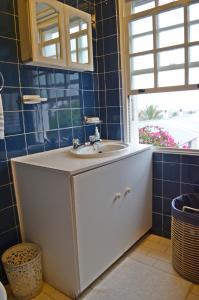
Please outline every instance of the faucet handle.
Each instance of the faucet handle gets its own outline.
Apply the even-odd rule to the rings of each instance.
[[[89,140],[91,143],[95,142],[96,138],[95,135],[91,135],[89,136]]]
[[[74,149],[78,147],[80,144],[79,139],[77,138],[73,138],[72,143],[73,143],[73,147]]]

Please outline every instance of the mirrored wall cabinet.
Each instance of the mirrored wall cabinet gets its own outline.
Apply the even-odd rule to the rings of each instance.
[[[19,23],[20,33],[21,51],[22,59],[24,63],[32,65],[45,66],[84,71],[86,70],[93,71],[92,33],[91,15],[87,13],[62,3],[55,0],[18,0],[19,14]]]

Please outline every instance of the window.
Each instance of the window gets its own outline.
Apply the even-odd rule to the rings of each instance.
[[[199,148],[199,102],[199,55],[199,1],[193,1],[187,0],[180,1],[158,0],[136,0],[132,1],[126,0],[125,10],[126,14],[125,20],[128,53],[125,57],[128,76],[127,90],[131,100],[131,114],[133,120],[130,127],[134,126],[133,130],[129,130],[135,135],[136,131],[141,143],[151,143],[158,146],[184,148]],[[131,139],[135,139],[134,135]]]

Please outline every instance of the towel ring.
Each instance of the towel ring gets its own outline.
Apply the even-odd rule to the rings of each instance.
[[[2,73],[0,71],[0,75],[2,83],[0,89],[1,92],[4,87],[4,78]]]

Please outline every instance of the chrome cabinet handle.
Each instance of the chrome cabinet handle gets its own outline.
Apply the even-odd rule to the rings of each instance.
[[[124,197],[126,197],[130,192],[131,194],[132,189],[130,187],[126,187],[125,191],[124,192]]]

